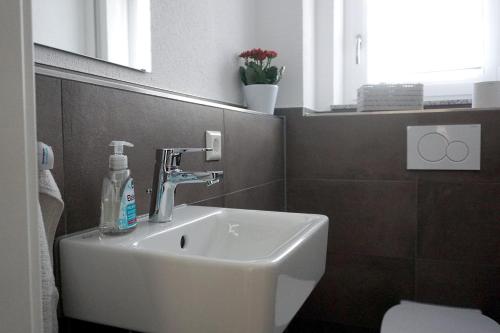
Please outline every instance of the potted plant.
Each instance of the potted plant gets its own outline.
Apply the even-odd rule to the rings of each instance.
[[[278,56],[277,51],[258,49],[247,50],[243,52],[238,56],[244,60],[244,66],[240,66],[239,72],[241,80],[243,84],[243,91],[246,103],[249,109],[266,113],[273,115],[278,91],[278,84],[282,77],[285,67],[279,68],[271,65],[272,60]]]

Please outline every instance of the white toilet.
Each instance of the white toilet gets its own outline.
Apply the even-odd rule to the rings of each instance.
[[[382,323],[381,329],[381,333],[500,333],[500,325],[490,318],[483,315],[480,310],[458,308],[425,304],[407,301],[402,301],[401,304],[394,306],[385,313]]]

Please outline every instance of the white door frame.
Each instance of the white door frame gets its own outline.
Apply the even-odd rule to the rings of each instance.
[[[42,331],[42,326],[37,214],[38,196],[38,187],[36,153],[36,125],[33,60],[33,46],[31,32],[31,0],[1,0],[0,5],[0,331],[12,333],[37,333]]]

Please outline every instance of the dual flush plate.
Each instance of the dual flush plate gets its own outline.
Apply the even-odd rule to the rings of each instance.
[[[467,125],[449,125],[427,126],[407,126],[407,169],[412,170],[480,170],[481,140],[481,124],[469,124]]]

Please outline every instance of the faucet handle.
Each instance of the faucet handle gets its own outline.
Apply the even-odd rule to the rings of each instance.
[[[157,149],[157,161],[160,161],[163,166],[164,171],[172,170],[173,169],[177,169],[180,167],[181,157],[183,153],[200,152],[212,151],[212,148],[165,148],[163,149]]]
[[[170,148],[173,152],[174,153],[178,154],[196,152],[202,152],[211,151],[214,149],[210,148]]]

